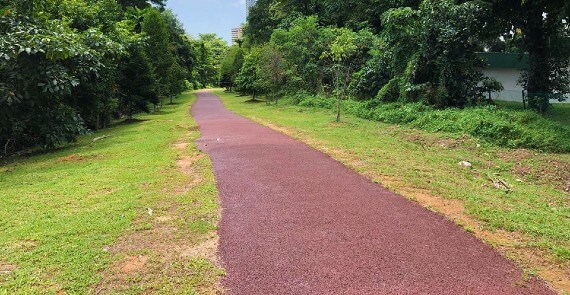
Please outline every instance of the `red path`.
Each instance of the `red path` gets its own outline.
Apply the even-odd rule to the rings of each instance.
[[[219,231],[220,239],[219,253],[228,274],[222,284],[233,294],[430,294],[554,294],[535,279],[525,284],[521,277],[521,271],[491,248],[449,221],[375,184],[345,167],[328,156],[284,135],[239,116],[227,110],[216,96],[203,91],[192,110],[203,136],[199,141],[200,148],[211,156],[215,170],[223,209]]]

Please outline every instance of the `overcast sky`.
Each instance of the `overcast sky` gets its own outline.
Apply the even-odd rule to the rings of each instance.
[[[187,32],[193,36],[197,36],[201,33],[215,33],[222,37],[230,43],[231,41],[231,29],[245,22],[246,15],[245,8],[245,0],[167,0],[167,7],[173,10],[185,27]]]

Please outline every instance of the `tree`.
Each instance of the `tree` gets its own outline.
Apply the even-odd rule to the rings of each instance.
[[[332,63],[333,81],[335,89],[334,93],[337,100],[337,111],[336,122],[340,122],[341,118],[341,101],[347,96],[346,92],[351,76],[355,69],[354,65],[350,60],[357,51],[358,47],[356,44],[357,39],[355,33],[347,29],[337,29],[337,36],[330,46],[329,50],[325,51],[321,57],[325,59],[330,59]]]
[[[197,58],[199,66],[196,69],[196,74],[194,75],[200,83],[205,86],[209,86],[218,84],[220,80],[220,70],[222,61],[228,49],[227,42],[215,34],[200,34],[199,39],[194,41],[197,53]]]
[[[86,132],[81,117],[77,111],[65,103],[74,88],[80,84],[81,76],[100,74],[103,65],[101,52],[89,46],[87,34],[78,34],[61,22],[37,18],[33,15],[24,15],[16,6],[14,10],[6,10],[2,12],[3,16],[0,20],[0,141],[4,148],[4,152],[13,151],[36,144],[46,147],[53,147],[71,141],[78,135]],[[103,50],[120,51],[119,46],[106,38]]]
[[[570,93],[570,46],[568,30],[568,23],[570,23],[569,4],[565,1],[555,1],[541,0],[531,1],[509,0],[491,0],[495,17],[494,24],[499,32],[514,38],[520,37],[522,41],[519,45],[520,52],[528,52],[530,57],[530,65],[521,78],[522,82],[528,93],[529,106],[534,110],[544,113],[549,107],[551,99],[564,100],[563,94]]]
[[[166,11],[162,13],[150,4],[160,5],[163,1],[148,1],[82,0],[44,1],[22,0],[0,0],[0,144],[5,154],[32,147],[53,147],[65,144],[91,129],[103,128],[121,112],[131,116],[138,111],[148,111],[148,103],[158,103],[157,95],[160,90],[165,96],[180,93],[185,85],[184,80],[194,78],[188,73],[195,68],[195,48],[185,36],[180,24],[172,13]],[[154,77],[154,73],[163,80],[159,85]],[[146,58],[147,54],[153,54],[152,62]]]
[[[118,81],[118,91],[122,113],[127,115],[130,120],[134,114],[141,111],[146,112],[150,112],[149,105],[151,103],[156,105],[160,102],[154,87],[155,83],[153,75],[151,62],[142,48],[136,47],[130,50],[130,55],[122,60],[119,68],[120,78]]]
[[[130,7],[143,8],[147,8],[151,6],[152,4],[156,5],[161,8],[163,8],[165,4],[166,0],[150,0],[152,1],[144,0],[118,0],[117,2],[123,7],[125,8]]]
[[[481,28],[485,26],[485,22],[490,11],[490,7],[479,1],[469,1],[459,4],[451,0],[424,0],[417,11],[411,8],[398,8],[387,11],[383,16],[384,29],[382,35],[390,52],[387,56],[391,60],[390,65],[393,78],[379,91],[379,99],[384,100],[394,100],[393,95],[403,101],[421,101],[437,107],[463,107],[469,103],[478,101],[482,95],[478,85],[483,79],[482,69],[484,64],[476,54],[481,36]]]
[[[270,44],[267,44],[260,48],[260,59],[258,62],[259,66],[258,71],[258,75],[261,79],[260,83],[265,92],[269,94],[267,101],[267,103],[273,102],[278,103],[279,93],[286,79],[286,62],[281,52],[275,47]]]
[[[318,23],[318,18],[313,16],[309,17],[303,17],[295,20],[289,29],[278,29],[274,31],[271,37],[271,44],[280,51],[288,62],[291,75],[288,87],[302,91],[315,92],[323,90],[326,78],[326,68],[321,57],[335,37],[333,31],[329,29],[324,29]]]
[[[238,91],[244,94],[250,94],[253,96],[252,100],[256,100],[257,96],[265,91],[265,82],[260,75],[259,64],[261,53],[261,49],[257,47],[253,47],[250,51],[245,57],[244,62],[237,77],[236,76],[235,83]]]
[[[240,70],[243,65],[244,61],[244,51],[241,47],[237,46],[232,46],[227,52],[223,59],[221,63],[220,72],[221,78],[220,82],[220,86],[224,87],[231,92],[235,84],[235,80],[238,75]]]
[[[142,30],[146,37],[146,52],[147,56],[152,57],[151,62],[155,76],[156,83],[155,86],[156,91],[159,96],[170,96],[170,89],[169,85],[170,71],[175,60],[171,49],[168,29],[168,25],[158,10],[154,9],[150,9],[146,12],[142,26]]]

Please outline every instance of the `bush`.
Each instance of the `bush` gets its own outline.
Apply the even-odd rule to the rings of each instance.
[[[336,99],[317,95],[315,96],[307,96],[302,100],[298,103],[298,105],[306,107],[311,107],[324,108],[331,109],[335,107],[336,101]]]
[[[398,78],[393,78],[385,85],[380,89],[376,97],[379,101],[386,102],[394,102],[398,100],[400,96],[400,79]]]
[[[343,112],[357,116],[361,118],[393,124],[405,124],[412,127],[433,132],[443,132],[465,134],[484,140],[495,145],[512,148],[530,148],[553,152],[570,152],[570,129],[547,119],[531,111],[500,110],[495,106],[481,106],[462,109],[452,108],[442,110],[420,103],[375,103],[375,108],[370,108],[370,103],[351,100],[342,101]],[[308,96],[304,95],[302,99],[298,98],[291,100],[301,106],[331,109],[335,108],[335,99],[321,96]]]
[[[184,81],[185,85],[185,89],[188,90],[194,90],[196,89],[194,83],[191,82],[187,80]]]

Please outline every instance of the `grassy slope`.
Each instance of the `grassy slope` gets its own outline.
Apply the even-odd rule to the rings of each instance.
[[[113,244],[123,235],[152,229],[155,219],[167,213],[172,214],[173,226],[193,239],[177,242],[198,243],[211,236],[218,219],[217,191],[208,158],[204,157],[193,162],[193,175],[185,175],[176,164],[177,158],[197,152],[191,143],[187,149],[174,149],[173,144],[181,141],[189,143],[198,137],[194,122],[186,112],[195,95],[186,93],[178,100],[176,105],[165,106],[160,112],[138,117],[142,121],[128,124],[120,124],[96,134],[80,138],[77,144],[53,152],[13,160],[0,166],[0,271],[0,294],[56,293],[62,291],[69,293],[84,293],[98,285],[103,277],[121,271],[108,271],[128,254],[123,249],[113,250]],[[199,289],[206,279],[214,281],[220,270],[207,261],[191,260],[185,265],[189,279],[175,286],[169,286],[167,280],[159,280],[165,273],[156,273],[156,280],[143,284],[138,280],[130,279],[130,283],[119,286],[105,286],[110,290],[121,288],[128,290],[160,289],[190,293]],[[189,182],[189,177],[201,179],[198,184],[185,190],[179,189]],[[109,137],[93,142],[94,138],[104,135]],[[174,205],[184,210],[169,210]],[[147,208],[154,209],[151,217]],[[130,273],[122,273],[127,278]]]
[[[554,285],[559,289],[568,289],[568,269],[570,258],[570,196],[563,191],[566,179],[558,177],[559,169],[551,166],[556,165],[562,169],[570,169],[570,154],[536,154],[532,151],[500,149],[467,137],[463,137],[456,134],[430,133],[405,127],[360,119],[353,116],[345,116],[341,124],[330,123],[334,118],[332,111],[287,105],[267,106],[263,104],[242,103],[249,98],[216,91],[231,110],[294,136],[327,153],[352,168],[395,191],[443,213],[497,247],[527,268],[538,271],[550,281],[562,279]],[[504,180],[513,187],[509,194],[494,186],[490,178]],[[464,160],[473,163],[475,169],[466,169],[459,167],[458,163]]]
[[[546,115],[546,117],[563,125],[570,127],[570,103],[556,103],[558,104],[553,104],[551,108]],[[521,102],[502,101],[496,101],[497,105],[505,109],[512,110],[524,110],[524,106]]]

